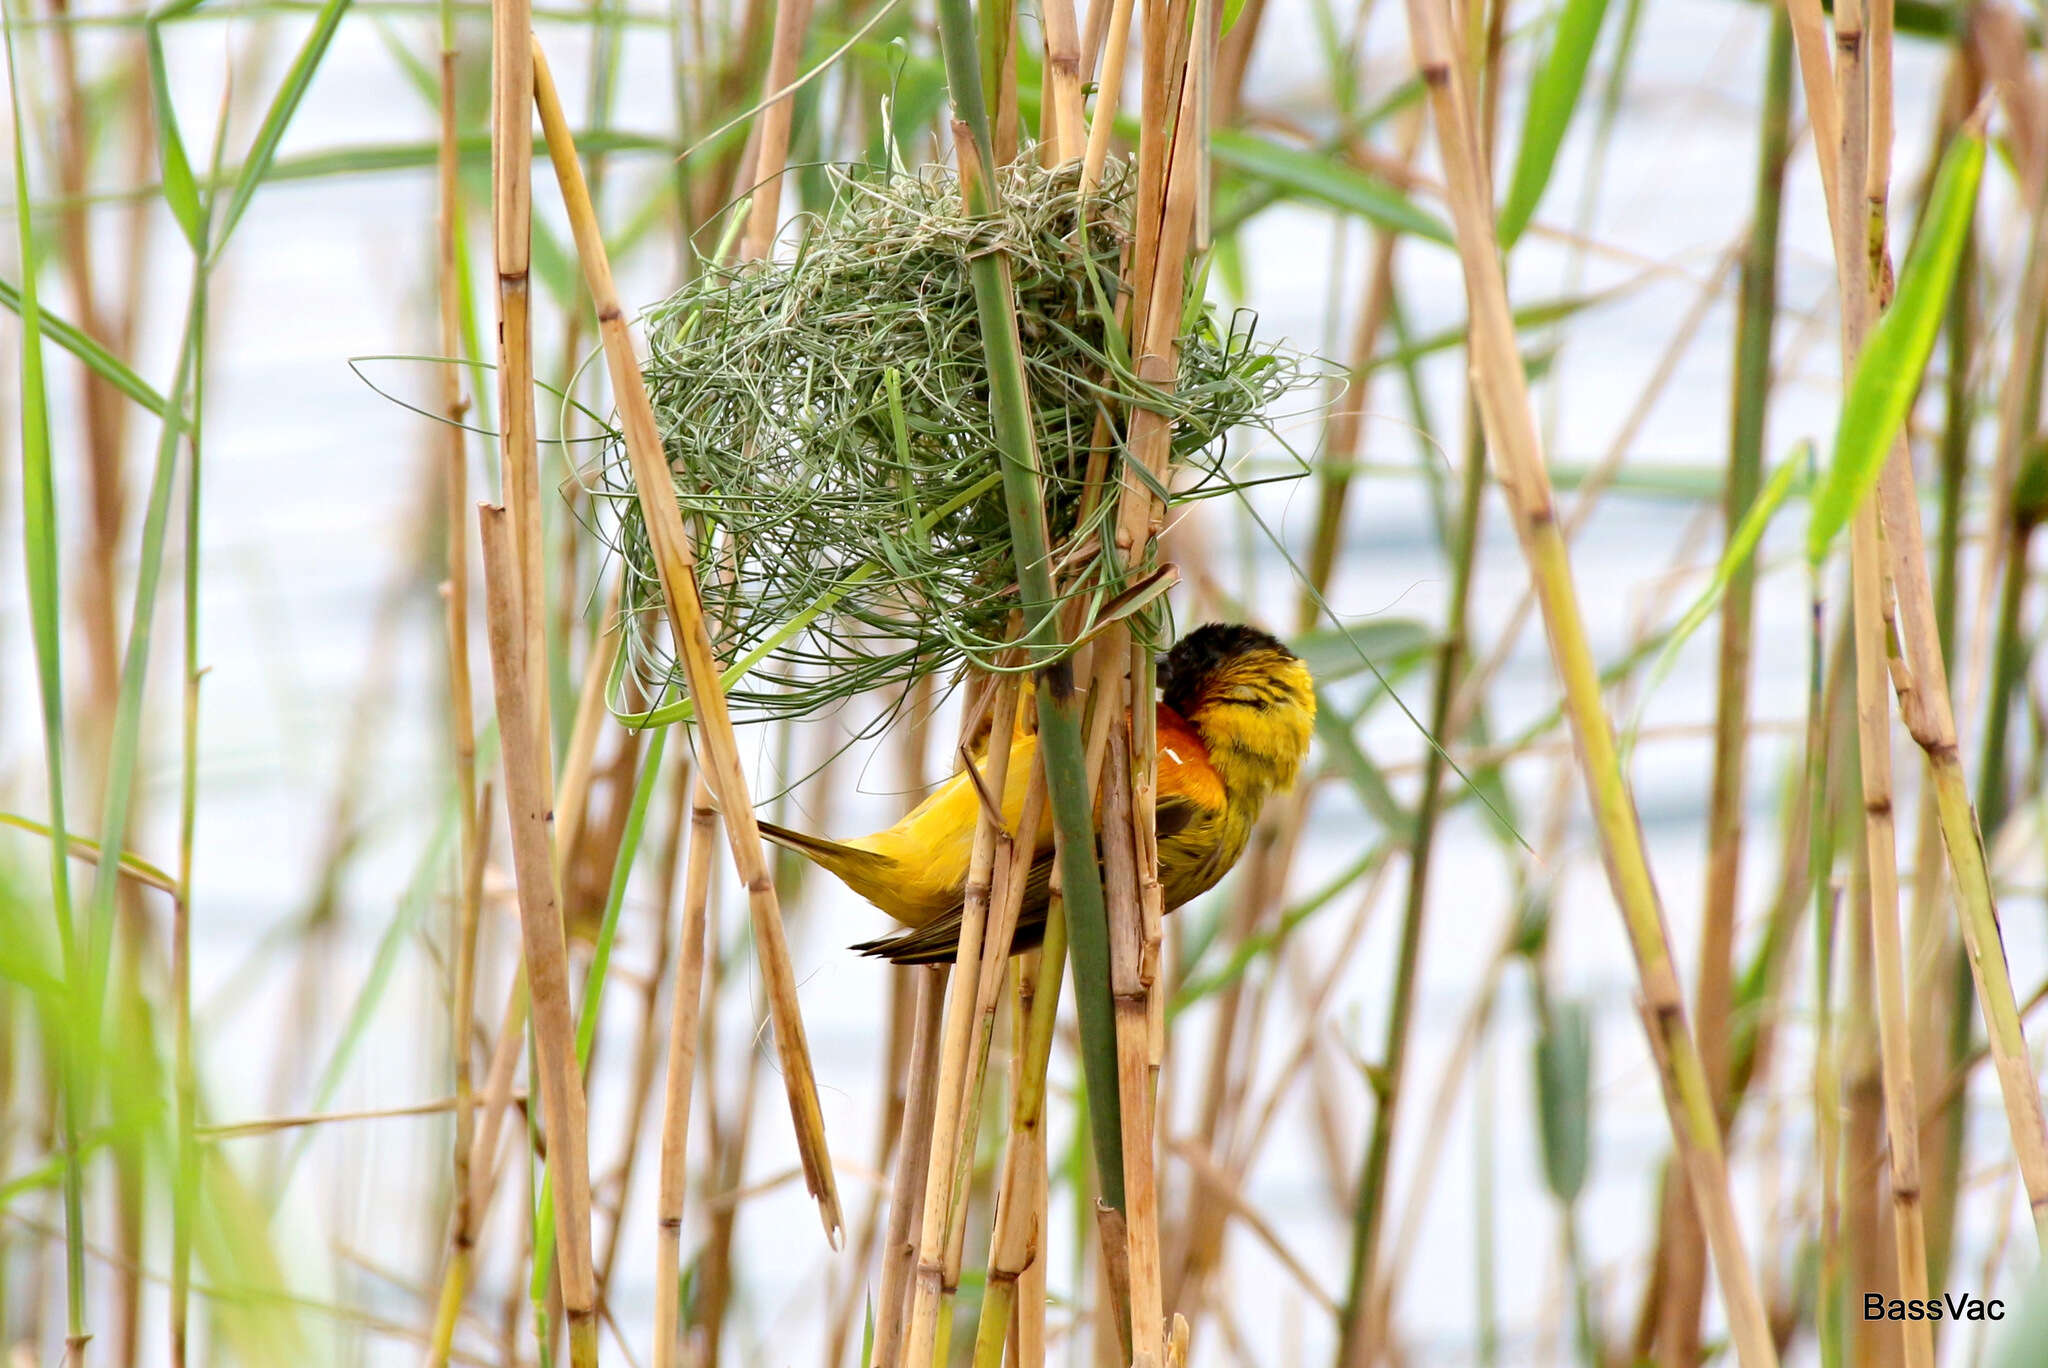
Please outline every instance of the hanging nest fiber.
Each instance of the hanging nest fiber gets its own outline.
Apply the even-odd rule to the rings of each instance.
[[[805,715],[842,698],[968,662],[994,666],[1016,601],[1015,570],[970,266],[977,254],[1003,252],[1011,266],[1051,540],[1062,591],[1100,607],[1112,570],[1099,555],[1063,558],[1114,517],[1114,497],[1081,516],[1091,461],[1116,487],[1127,413],[1144,406],[1171,420],[1174,503],[1235,488],[1223,465],[1231,430],[1256,424],[1303,375],[1298,356],[1253,341],[1247,315],[1221,325],[1193,294],[1184,310],[1177,383],[1171,393],[1139,381],[1112,325],[1119,264],[1130,237],[1129,174],[1115,163],[1083,205],[1075,167],[1048,172],[1026,154],[1002,174],[1000,216],[984,221],[966,215],[952,170],[835,169],[830,208],[798,221],[793,257],[706,272],[647,315],[650,351],[645,374],[681,509],[700,550],[699,582],[718,657],[754,665],[728,694],[736,711],[758,717]],[[625,460],[613,451],[591,483],[613,506],[610,533],[625,561],[623,666],[636,688],[611,700],[661,699],[680,674],[658,627],[661,590]]]

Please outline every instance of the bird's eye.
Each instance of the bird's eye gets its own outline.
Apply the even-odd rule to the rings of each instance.
[[[1225,697],[1225,701],[1261,710],[1265,710],[1270,707],[1270,699],[1262,693],[1254,689],[1245,688],[1231,690]]]

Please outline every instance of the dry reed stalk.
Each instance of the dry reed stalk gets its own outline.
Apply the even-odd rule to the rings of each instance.
[[[968,1094],[975,1009],[984,955],[1001,961],[1008,947],[984,945],[999,835],[1004,836],[999,805],[1005,792],[1020,690],[1015,676],[1006,676],[996,684],[987,752],[976,787],[986,796],[977,820],[963,896],[962,920],[955,962],[950,973],[929,1148],[904,1363],[919,1368],[934,1361],[942,1309],[949,1313],[951,1288],[944,1281],[956,1211],[957,1149],[968,1124],[964,1117],[979,1099]]]
[[[490,828],[492,788],[485,784],[475,809],[464,816],[475,825],[464,854],[458,902],[456,936],[451,952],[453,963],[450,1033],[454,1070],[454,1136],[452,1156],[453,1211],[450,1218],[449,1249],[425,1362],[429,1368],[441,1368],[449,1361],[456,1327],[472,1275],[474,1251],[481,1220],[472,1168],[476,1160],[476,1109],[494,1100],[475,1098],[470,1058],[478,932],[486,851],[480,834]],[[501,1091],[509,1093],[509,1075]]]
[[[718,1081],[719,1048],[718,1013],[703,1015],[699,1059],[709,1154],[699,1165],[708,1176],[699,1180],[699,1187],[718,1193],[735,1192],[741,1185],[754,1119],[763,1050],[747,1048],[729,1105],[721,1108]],[[707,1230],[693,1261],[693,1295],[685,1324],[689,1363],[713,1365],[719,1362],[726,1318],[734,1289],[733,1244],[739,1207],[730,1202],[706,1202]],[[707,915],[707,1002],[720,1002],[728,979],[727,967],[740,967],[729,952],[721,953],[717,939],[717,888],[710,889],[713,902]]]
[[[1845,1302],[1874,1290],[1887,1302],[1902,1296],[1895,1242],[1886,1240],[1881,1179],[1884,1168],[1885,1129],[1881,1051],[1876,1031],[1872,942],[1851,919],[1848,925],[1851,958],[1843,1022],[1843,1163],[1834,1179],[1840,1194]],[[1894,1325],[1860,1316],[1848,1310],[1848,1360],[1862,1368],[1901,1368],[1908,1342]],[[1850,908],[1867,906],[1872,896],[1866,861],[1859,859],[1846,895]]]
[[[519,573],[510,525],[511,512],[502,506],[480,505],[492,658],[527,980],[530,987],[538,1080],[544,1108],[557,1237],[558,1271],[573,1365],[590,1368],[598,1361],[594,1271],[591,1257],[585,1100],[576,1051],[567,952],[550,848],[550,795],[529,724],[533,703],[517,603]]]
[[[1010,1125],[996,1187],[996,1201],[983,1303],[974,1344],[974,1368],[1001,1368],[1006,1347],[1011,1347],[1014,1361],[1042,1363],[1044,1351],[1043,1297],[1032,1298],[1027,1276],[1035,1269],[1042,1281],[1044,1269],[1045,1193],[1043,1105],[1058,993],[1057,981],[1042,986],[1042,993],[1028,986],[1025,966],[1020,964],[1013,978],[1013,1016],[1016,1046],[1012,1059],[1012,1093]]]
[[[1050,1300],[1044,1232],[1049,1228],[1049,1181],[1046,1138],[1042,1125],[1030,1131],[1032,1143],[1027,1161],[1032,1170],[1031,1219],[1039,1234],[1040,1249],[1031,1254],[1017,1280],[1018,1309],[1012,1319],[1010,1355],[1015,1368],[1045,1368],[1047,1361],[1047,1336],[1046,1313]]]
[[[1876,505],[1867,499],[1851,519],[1852,621],[1867,898],[1858,905],[1868,928],[1885,1132],[1888,1142],[1895,1270],[1901,1296],[1918,1301],[1927,1297],[1926,1249],[1919,1174],[1919,1127],[1905,999],[1891,759],[1885,568]],[[1836,219],[1836,251],[1843,302],[1844,372],[1854,368],[1874,313],[1869,251],[1881,251],[1868,235],[1874,224],[1882,234],[1883,192],[1871,189],[1888,158],[1878,151],[1878,132],[1889,122],[1875,117],[1879,96],[1876,59],[1865,68],[1862,0],[1839,0],[1836,9],[1836,80],[1841,136],[1837,184],[1863,185],[1867,216],[1843,214]],[[1932,1333],[1925,1321],[1900,1324],[1899,1341],[1908,1368],[1924,1368],[1932,1362]],[[1868,1183],[1850,1189],[1857,1210],[1872,1192]]]
[[[1072,963],[1096,1172],[1105,1198],[1097,1229],[1113,1259],[1123,1242],[1108,1235],[1113,1224],[1120,1232],[1124,1168],[1118,1098],[1114,1010],[1111,998],[1108,918],[1096,855],[1097,833],[1083,705],[1073,661],[1062,658],[1038,666],[1034,698],[1038,720],[1038,753],[1045,772],[1054,833],[1054,898],[1071,902]],[[1002,454],[1004,503],[1019,592],[1022,640],[1040,645],[1059,612],[1031,410],[1008,257],[986,253],[972,260],[970,272],[990,383],[992,425]],[[971,216],[987,216],[996,206],[991,176],[994,154],[975,42],[975,19],[966,0],[941,0],[940,27],[963,205]],[[913,1319],[912,1351],[927,1343],[920,1314]],[[933,1242],[922,1242],[918,1308],[926,1304],[923,1260]],[[937,1219],[928,1205],[923,1220],[928,1235]],[[967,936],[963,936],[959,969],[967,965]]]
[[[1129,1319],[1125,1311],[1130,1302],[1128,1247],[1129,1239],[1123,1210],[1097,1195],[1095,1205],[1098,1256],[1095,1269],[1098,1290],[1093,1309],[1094,1325],[1092,1348],[1096,1362],[1109,1368],[1121,1368],[1133,1358]]]
[[[756,121],[752,182],[741,190],[752,197],[749,218],[740,250],[742,259],[765,258],[770,252],[779,221],[780,179],[785,169],[794,112],[794,93],[773,100],[762,109]],[[811,16],[814,0],[776,0],[772,43],[764,85],[769,94],[785,90],[794,80]],[[749,10],[761,10],[761,5],[749,5]]]
[[[655,1065],[663,1059],[668,1034],[659,1025],[660,990],[674,959],[675,944],[668,934],[668,922],[685,866],[684,850],[694,812],[695,771],[686,754],[676,764],[673,805],[659,861],[660,889],[649,906],[650,934],[657,949],[642,987],[642,1017],[637,1037],[627,1118],[622,1128],[621,1152],[612,1170],[617,1174],[617,1190],[612,1205],[612,1224],[597,1269],[600,1310],[610,1316],[609,1290],[623,1236],[641,1146],[639,1141],[652,1088]],[[701,980],[701,947],[696,972]],[[689,1034],[694,1049],[695,1030]]]
[[[538,42],[531,43],[535,98],[599,326],[639,503],[657,565],[676,654],[684,665],[699,727],[703,774],[718,800],[736,868],[747,891],[758,958],[808,1190],[817,1202],[828,1238],[836,1249],[842,1240],[842,1218],[776,890],[769,871],[697,587],[694,554],[671,491],[672,481],[573,141]]]
[[[1731,574],[1722,604],[1718,658],[1713,767],[1707,820],[1709,849],[1702,918],[1700,974],[1696,995],[1702,1057],[1725,1124],[1733,1112],[1732,1012],[1734,1001],[1734,931],[1743,842],[1743,798],[1749,714],[1755,563],[1749,559]],[[1741,265],[1735,365],[1736,389],[1728,480],[1724,493],[1723,522],[1730,537],[1749,508],[1760,484],[1766,411],[1768,407],[1783,178],[1789,151],[1789,27],[1780,16],[1773,21],[1754,180],[1754,210]]]
[[[1965,49],[1976,57],[2006,108],[2011,139],[2031,222],[2027,250],[2015,303],[2007,376],[2038,375],[2048,318],[2048,186],[2048,92],[2031,80],[2025,57],[2029,44],[2024,22],[2007,6],[1989,2],[1971,6]],[[2022,452],[2039,421],[2040,386],[2012,383],[2000,389],[1987,521],[1991,533],[1979,575],[1975,606],[1979,628],[1971,658],[1978,666],[1969,676],[1980,682],[1989,676],[1982,657],[1998,579],[2011,553],[2011,498]]]
[[[1970,989],[1960,938],[1947,907],[1948,883],[1937,810],[1931,786],[1922,784],[1917,804],[1914,893],[1909,925],[1910,1000],[1919,1005],[1923,1027],[1916,1035],[1915,1077],[1926,1080],[1942,1079],[1971,1036]],[[1938,457],[1940,518],[1935,566],[1935,597],[1941,615],[1943,656],[1955,660],[1965,493],[1977,407],[1977,251],[1974,232],[1965,238],[1945,319],[1944,425]],[[1964,1126],[1960,1108],[1934,1102],[1923,1117],[1921,1129],[1930,1286],[1945,1286],[1950,1267],[1963,1161]],[[1948,146],[1982,96],[1981,76],[1966,44],[1951,63],[1937,120],[1934,146]]]
[[[2048,86],[2029,76],[2028,55],[2038,44],[2021,15],[2001,0],[1984,0],[1971,6],[1965,20],[1964,41],[2007,105],[2010,121],[2007,132],[2012,142],[2023,185],[2039,194],[2041,177],[2048,174],[2048,164],[2041,159],[2048,150]]]
[[[1088,0],[1088,6],[1081,33],[1081,69],[1086,81],[1094,78],[1107,34],[1112,0]]]
[[[1725,1138],[1744,1095],[1735,1082],[1735,939],[1744,838],[1745,775],[1751,727],[1750,684],[1756,566],[1754,557],[1743,560],[1728,578],[1720,612],[1712,759],[1706,827],[1708,840],[1694,1004],[1702,1057]],[[1783,182],[1789,149],[1791,39],[1789,25],[1780,13],[1772,19],[1754,178],[1753,213],[1741,255],[1729,461],[1722,502],[1725,536],[1732,538],[1760,488],[1765,427],[1771,392],[1771,355]],[[1697,1360],[1707,1269],[1703,1238],[1689,1202],[1667,1200],[1657,1248],[1663,1267],[1659,1340],[1668,1360]]]
[[[1043,1126],[1044,1070],[1036,1064],[1057,1013],[1060,986],[1057,965],[1064,952],[1064,923],[1049,918],[1046,947],[1020,957],[1015,974],[1017,1019],[1028,1023],[1024,1034],[1031,1051],[1028,1056],[1021,1050],[1013,1055],[1014,1072],[1012,1134],[1026,1137],[1029,1149],[1025,1159],[1032,1181],[1026,1210],[1036,1237],[1017,1277],[1018,1308],[1012,1320],[1011,1351],[1014,1368],[1046,1368],[1048,1277],[1046,1250],[1050,1194],[1046,1134]],[[1048,963],[1056,967],[1049,978],[1043,972]],[[1015,1264],[1018,1251],[1011,1250],[1010,1262]],[[1028,1090],[1037,1087],[1035,1102]]]
[[[1894,33],[1894,0],[1867,0],[1862,9],[1867,32],[1862,50],[1866,74],[1864,96],[1867,112],[1863,187],[1866,223],[1871,235],[1866,245],[1871,257],[1874,276],[1884,272],[1882,290],[1890,289],[1884,258],[1893,139],[1893,108],[1892,49]],[[1837,9],[1837,79],[1841,95],[1848,95],[1847,80],[1852,74],[1842,40],[1842,25],[1849,16]]]
[[[1906,669],[1892,656],[1893,679],[1905,727],[1926,755],[1935,791],[1942,834],[1956,883],[1963,936],[1997,1071],[2014,1147],[2039,1239],[2048,1245],[2048,1129],[2005,956],[1989,869],[1964,776],[1928,578],[1912,472],[1903,450],[1893,451],[1880,478],[1878,495]]]
[[[1128,257],[1128,277],[1135,295],[1126,326],[1135,348],[1147,338],[1149,294],[1162,251],[1163,216],[1174,154],[1175,118],[1180,106],[1185,66],[1174,61],[1179,35],[1188,27],[1190,0],[1169,0],[1146,7],[1141,34],[1140,134],[1136,158],[1137,186],[1133,219],[1133,241]],[[1137,445],[1135,428],[1129,440],[1134,451]]]
[[[690,834],[668,1040],[658,1174],[654,1368],[673,1368],[680,1360],[680,1246],[688,1174],[687,1161],[689,1126],[702,1002],[713,844],[719,819],[701,769],[690,784]]]
[[[515,972],[509,983],[483,1091],[476,1102],[472,1139],[463,1146],[457,1168],[467,1179],[458,1178],[457,1209],[450,1230],[450,1253],[437,1303],[437,1318],[426,1361],[431,1367],[445,1362],[449,1349],[441,1335],[451,1335],[469,1286],[474,1251],[495,1195],[498,1180],[497,1159],[509,1108],[517,1099],[512,1086],[522,1053],[529,1000],[524,972]],[[480,912],[483,865],[489,843],[479,834],[464,891]],[[470,992],[474,990],[475,928],[463,930],[463,954],[469,958]],[[469,1015],[459,1015],[458,1068],[465,1069]],[[480,832],[488,831],[488,801],[475,814]],[[570,811],[558,789],[553,812]],[[489,785],[482,788],[487,801]]]
[[[1236,121],[1241,101],[1243,85],[1266,8],[1266,0],[1246,0],[1228,31],[1222,35],[1217,54],[1217,75],[1212,99],[1210,120],[1212,128],[1227,127]]]
[[[623,635],[602,625],[588,652],[577,695],[577,704],[556,785],[557,838],[565,893],[569,885],[569,871],[577,856],[588,816],[596,748],[606,714],[604,683],[616,652],[622,648]],[[609,625],[616,617],[624,576],[622,569],[606,592],[596,621]],[[595,928],[575,926],[574,908],[570,908],[571,934]],[[628,792],[633,781],[630,770],[619,779]]]
[[[1481,170],[1475,127],[1460,69],[1459,49],[1441,0],[1408,0],[1411,40],[1435,119],[1470,307],[1474,387],[1498,480],[1507,498],[1538,592],[1615,898],[1626,924],[1637,963],[1644,1019],[1664,1090],[1675,1145],[1687,1172],[1720,1280],[1734,1345],[1745,1368],[1776,1364],[1776,1348],[1734,1211],[1717,1119],[1669,949],[1668,935],[1627,780],[1620,764],[1573,584],[1516,342],[1492,220],[1490,187]]]
[[[1044,32],[1046,85],[1051,98],[1045,101],[1040,135],[1059,164],[1085,157],[1090,133],[1086,124],[1081,42],[1077,27],[1073,0],[1042,0],[1041,7]]]
[[[1165,1310],[1160,1250],[1157,1154],[1154,1126],[1156,1039],[1152,1031],[1151,1000],[1155,979],[1145,971],[1148,951],[1155,975],[1159,951],[1157,939],[1146,936],[1140,855],[1134,847],[1151,827],[1149,810],[1139,811],[1132,790],[1133,759],[1127,729],[1113,725],[1109,745],[1109,766],[1103,786],[1102,844],[1110,919],[1112,984],[1114,998],[1125,1177],[1125,1216],[1132,1368],[1156,1368],[1164,1356]],[[1157,886],[1155,858],[1152,885]]]
[[[335,1124],[419,1117],[446,1114],[458,1117],[465,1107],[472,1112],[483,1104],[473,1094],[467,1103],[452,1095],[420,1103],[362,1110],[332,1111],[211,1124],[195,1128],[196,1138],[210,1142],[274,1135],[284,1131]],[[487,785],[484,792],[487,799],[492,792]],[[514,1101],[525,1101],[523,1094]]]
[[[445,1366],[470,1277],[476,1222],[471,1205],[471,1154],[475,1130],[470,1043],[487,814],[478,797],[469,641],[468,480],[462,421],[467,405],[455,357],[461,354],[456,238],[459,203],[455,51],[445,31],[440,58],[436,281],[443,431],[442,463],[446,577],[442,587],[446,610],[448,721],[456,778],[459,878],[455,939],[452,947],[451,1046],[457,1104],[452,1160],[454,1209],[451,1215],[448,1260],[426,1359],[429,1368]]]
[[[1103,848],[1109,888],[1111,988],[1115,1014],[1124,1168],[1125,1217],[1133,1368],[1151,1368],[1163,1360],[1166,1321],[1159,1227],[1157,1155],[1153,1126],[1157,1073],[1164,1051],[1163,1003],[1157,991],[1160,968],[1162,895],[1154,821],[1157,764],[1150,659],[1131,648],[1128,631],[1118,627],[1098,642],[1093,706],[1110,720],[1109,765],[1103,777]],[[1200,39],[1176,51],[1180,22],[1148,9],[1144,52],[1146,124],[1140,150],[1140,199],[1131,267],[1138,286],[1130,318],[1137,372],[1144,381],[1171,390],[1177,375],[1177,336],[1187,265],[1203,200],[1208,127],[1203,117],[1212,54],[1208,0],[1199,0],[1192,23]],[[1119,507],[1114,540],[1119,563],[1136,573],[1150,564],[1165,511],[1151,484],[1128,467],[1119,472]],[[1166,417],[1148,407],[1131,414],[1128,459],[1163,485],[1171,459],[1171,431]],[[1168,138],[1160,103],[1170,92],[1175,112]],[[1157,195],[1158,219],[1145,212],[1147,191]],[[1158,170],[1148,173],[1145,160],[1148,142]]]
[[[917,971],[917,999],[909,1068],[909,1088],[903,1113],[889,1203],[889,1217],[884,1241],[881,1288],[874,1306],[875,1332],[871,1362],[861,1368],[903,1368],[903,1337],[910,1311],[908,1296],[915,1267],[931,1148],[916,1140],[931,1133],[935,1117],[938,1067],[942,1036],[946,970],[934,967]]]
[[[1042,823],[1048,798],[1042,766],[1030,774],[1015,830],[999,829],[991,877],[991,892],[983,940],[984,950],[973,1002],[973,1021],[961,1132],[955,1144],[954,1214],[949,1224],[946,1259],[946,1286],[958,1286],[964,1254],[965,1224],[960,1218],[967,1198],[977,1144],[986,1069],[1010,959],[1007,954],[990,953],[990,947],[1009,947],[1013,942],[1021,912],[1032,851],[1027,843]]]
[[[612,752],[584,799],[586,805],[576,846],[561,843],[559,861],[565,917],[572,939],[588,939],[595,945],[603,924],[640,774],[645,732],[618,727]],[[607,631],[592,643],[594,655],[606,656],[617,638]],[[600,1038],[593,1034],[588,1049],[597,1050]],[[601,792],[605,799],[600,809],[594,797]],[[558,821],[565,813],[558,800]]]
[[[1084,190],[1099,184],[1106,160],[1116,115],[1120,108],[1131,24],[1135,0],[1114,0],[1109,14],[1105,48],[1099,75],[1095,115],[1088,131],[1081,184]]]
[[[491,19],[493,241],[499,315],[497,340],[501,497],[513,512],[512,538],[520,592],[516,605],[527,679],[546,680],[544,555],[531,344],[531,247],[532,71],[529,39],[532,0],[492,0]],[[540,762],[543,793],[552,789],[551,729],[543,691],[527,721]]]
[[[1889,697],[1885,672],[1882,566],[1875,509],[1866,505],[1852,522],[1852,582],[1855,629],[1858,732],[1869,896],[1862,908],[1872,945],[1881,1067],[1896,1259],[1901,1296],[1923,1300],[1927,1290],[1926,1246],[1920,1199],[1918,1107],[1915,1099],[1899,920],[1899,895],[1889,747]],[[1932,1329],[1923,1323],[1907,1322],[1900,1327],[1908,1365],[1932,1363]]]
[[[1958,916],[1975,989],[1984,1017],[2013,1144],[2039,1240],[2048,1247],[2048,1130],[2005,957],[1989,869],[1963,769],[1925,551],[1909,451],[1902,435],[1883,465],[1875,498],[1887,570],[1895,597],[1896,645],[1888,643],[1889,664],[1902,722],[1925,756],[1945,847],[1956,884]],[[1853,231],[1841,222],[1850,210],[1836,197],[1848,171],[1817,143],[1830,194],[1829,207],[1838,253],[1854,253],[1837,264],[1845,283],[1851,273],[1885,269],[1883,239],[1860,214]],[[1802,72],[1825,64],[1825,50],[1812,56],[1804,49],[1826,39],[1816,14],[1818,0],[1787,0],[1793,7],[1795,38],[1801,46]],[[1981,127],[1981,111],[1971,122]]]
[[[1740,243],[1726,253],[1708,278],[1700,282],[1691,307],[1681,320],[1649,380],[1642,387],[1602,455],[1600,462],[1579,481],[1573,503],[1558,521],[1568,548],[1591,518],[1672,380],[1699,330],[1720,302],[1723,277],[1735,267],[1740,255]],[[1533,588],[1524,589],[1496,638],[1492,651],[1467,671],[1451,714],[1450,735],[1461,735],[1478,714],[1489,687],[1519,647],[1520,634],[1538,595]]]
[[[534,418],[529,279],[531,120],[524,117],[532,77],[524,37],[528,22],[526,0],[493,0],[492,101],[493,249],[497,271],[501,491],[513,508],[512,547],[519,588],[513,605],[526,678],[545,681],[539,492]],[[512,985],[485,1093],[485,1113],[468,1150],[469,1181],[459,1193],[429,1363],[446,1361],[439,1325],[450,1335],[466,1291],[473,1248],[495,1185],[494,1161],[518,1055],[514,1045],[523,1027],[526,999],[520,981]],[[444,90],[439,167],[442,212],[439,276],[442,351],[449,357],[459,354],[455,308],[452,90]],[[449,583],[451,699],[457,673],[467,678],[467,555],[463,519],[450,504]],[[545,704],[531,718],[532,747],[545,793],[552,764]],[[459,426],[451,420],[444,474],[451,500],[466,486]],[[464,687],[462,704],[451,702],[451,723],[458,731],[458,764],[474,772],[473,727],[460,727],[468,692]],[[444,379],[443,404],[456,420],[464,407],[457,378]],[[443,52],[443,84],[452,86],[452,53]],[[468,1023],[464,1018],[455,1046],[466,1053]],[[466,848],[465,859],[484,843],[480,830]],[[501,746],[517,738],[501,735]]]
[[[1046,925],[1040,947],[1012,961],[1013,1036],[1010,1123],[996,1185],[987,1274],[974,1343],[976,1368],[999,1362],[1007,1346],[1015,1361],[1042,1365],[1044,1353],[1045,1270],[1042,1255],[1048,1196],[1043,1119],[1046,1078],[1059,993],[1059,969],[1065,962],[1066,934],[1057,867],[1050,884]],[[1012,939],[1025,885],[1015,874],[1024,849],[1006,839],[996,865],[999,884],[992,908],[988,941],[1001,945]],[[1101,760],[1117,710],[1113,701],[1105,703],[1098,676],[1090,690],[1095,706],[1083,752],[1092,805],[1102,774]],[[977,1068],[984,1066],[1006,963],[985,961],[977,1004],[979,1022]],[[1019,814],[1018,833],[1036,832],[1048,798],[1043,765],[1031,776]],[[949,1274],[957,1280],[961,1259],[957,1232],[949,1260]],[[955,1184],[963,1183],[974,1121],[970,1114],[970,1138],[961,1144],[963,1162]],[[1040,967],[1054,966],[1051,980],[1040,986]],[[1093,482],[1083,500],[1100,497]],[[1070,634],[1077,626],[1070,610],[1066,629]],[[1079,139],[1079,126],[1069,124],[1065,131]],[[969,1096],[979,1096],[979,1074]]]
[[[913,1081],[910,1071],[918,1024],[920,974],[911,966],[899,966],[889,974],[889,1027],[881,1066],[885,1101],[879,1113],[874,1170],[878,1175],[892,1172],[892,1161],[898,1154]],[[854,1240],[831,1316],[831,1329],[822,1363],[828,1368],[843,1365],[865,1291],[872,1296],[866,1273],[892,1209],[887,1206],[894,1184],[875,1183]],[[926,764],[933,698],[933,682],[927,676],[915,682],[901,695],[902,723],[896,730],[900,790],[908,794],[927,791]]]
[[[120,626],[116,604],[123,551],[119,545],[128,506],[124,455],[129,404],[97,368],[86,367],[79,390],[87,472],[88,535],[79,557],[78,617],[84,629],[87,697],[83,715],[85,773],[104,774],[120,684]],[[54,167],[62,207],[56,215],[63,267],[72,298],[73,315],[81,333],[123,358],[132,355],[136,306],[117,314],[104,305],[98,283],[88,190],[98,129],[80,80],[70,0],[51,0],[51,68],[57,116]],[[128,101],[137,118],[131,133],[147,167],[155,139],[151,136],[148,100]],[[138,300],[135,240],[132,236],[122,299]],[[127,79],[148,81],[146,49],[138,41]],[[140,197],[137,210],[147,209],[148,197]],[[145,183],[146,170],[128,183]]]
[[[522,1055],[528,1000],[524,975],[515,969],[508,991],[508,998],[492,1049],[479,1102],[481,1110],[469,1159],[471,1182],[467,1243],[474,1245],[489,1210],[497,1182],[496,1163],[508,1110],[514,1100],[513,1081]]]

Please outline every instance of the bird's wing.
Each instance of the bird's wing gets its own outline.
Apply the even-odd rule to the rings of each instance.
[[[962,908],[956,906],[922,926],[895,935],[857,944],[853,950],[900,964],[950,963],[956,958],[963,917]],[[1016,930],[1008,953],[1014,954],[1039,945],[1043,938],[1053,860],[1053,851],[1049,844],[1038,851],[1028,869]]]
[[[1181,833],[1211,810],[1185,795],[1162,794],[1155,803],[1155,826],[1157,838],[1166,842]]]

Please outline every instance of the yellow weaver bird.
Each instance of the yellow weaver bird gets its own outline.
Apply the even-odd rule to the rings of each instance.
[[[1209,623],[1187,634],[1169,652],[1158,671],[1162,697],[1156,706],[1158,773],[1156,808],[1159,866],[1165,909],[1171,911],[1214,886],[1240,858],[1267,795],[1292,786],[1306,755],[1316,710],[1313,682],[1303,662],[1274,637],[1245,625]],[[889,829],[842,843],[760,822],[762,834],[824,868],[909,930],[853,948],[904,964],[951,962],[957,950],[972,839],[981,807],[972,779],[964,771],[944,784]],[[1043,936],[1053,851],[1049,812],[1039,824],[1012,953],[1037,945]],[[1036,757],[1037,736],[1020,734],[1013,739],[1002,804],[1005,824],[1015,831]]]

